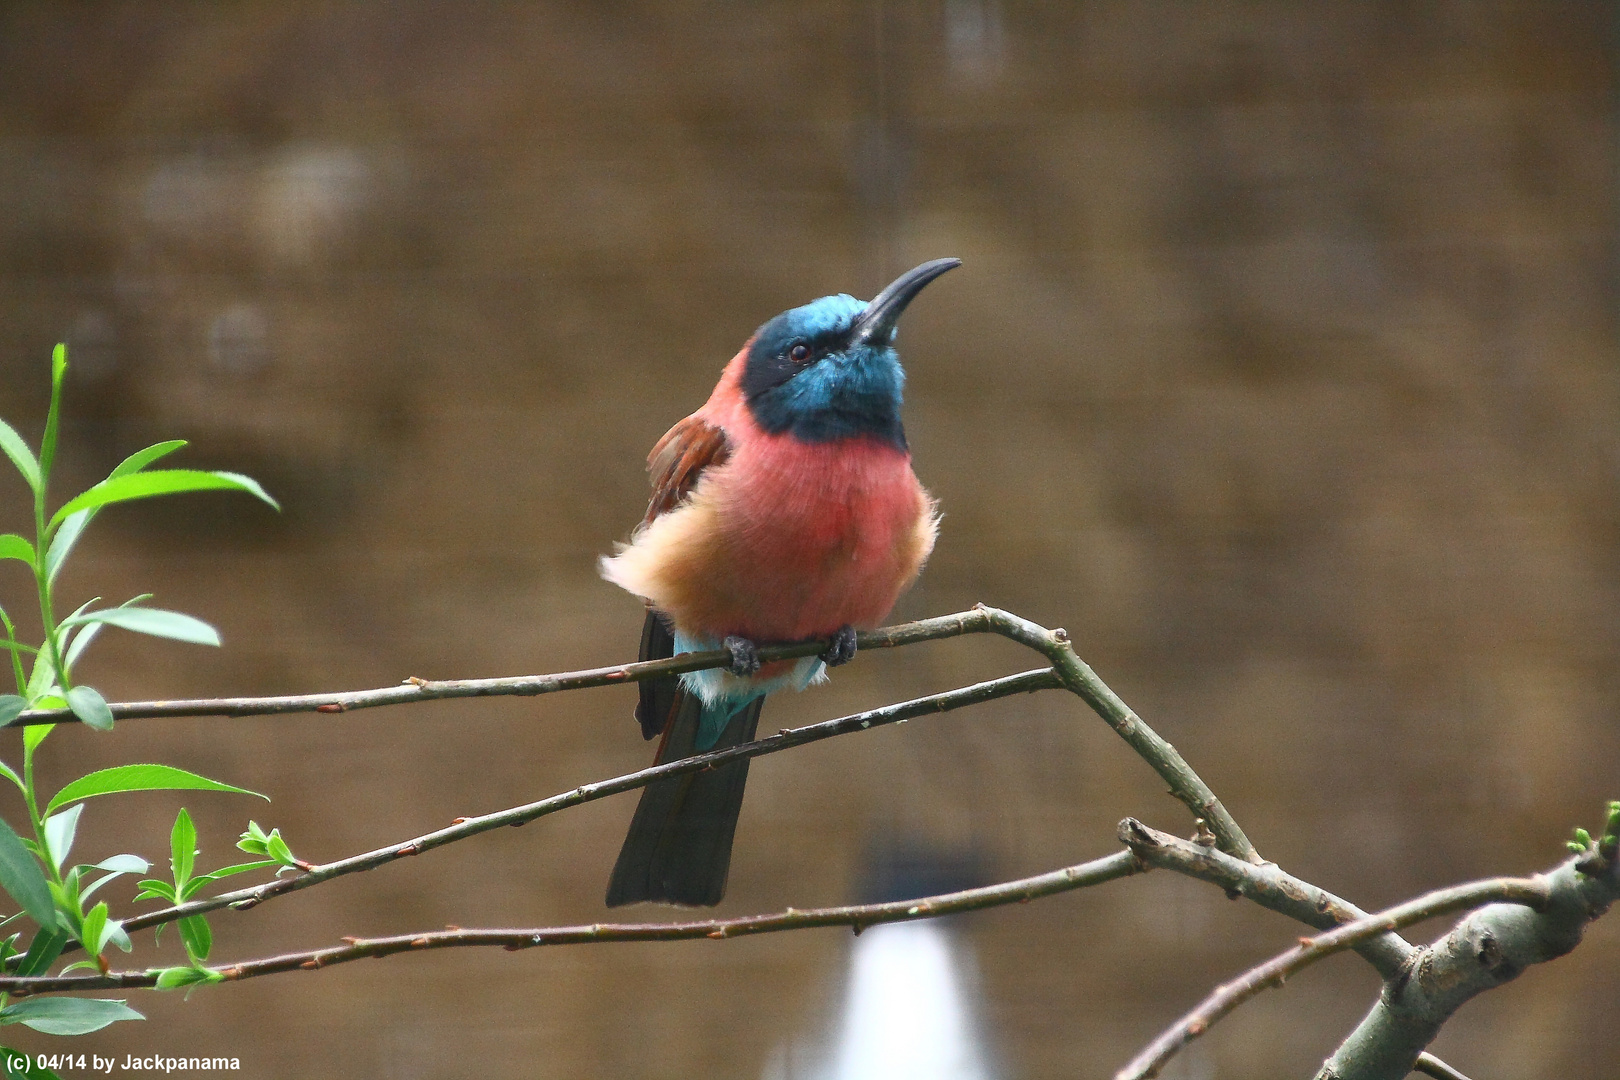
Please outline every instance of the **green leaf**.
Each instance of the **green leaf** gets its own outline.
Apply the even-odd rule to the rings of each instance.
[[[108,910],[106,902],[100,902],[85,915],[80,932],[80,942],[90,956],[99,956],[101,951],[102,935],[107,926]]]
[[[109,871],[82,891],[81,898],[86,899],[106,883],[121,876],[132,873],[146,873],[151,866],[146,860],[131,854],[120,854],[96,863],[94,868]]]
[[[35,550],[33,544],[19,535],[11,533],[0,534],[0,560],[12,559],[25,563],[32,569],[35,564]]]
[[[54,906],[45,876],[38,862],[23,845],[21,840],[8,824],[0,819],[0,886],[42,927],[54,927]]]
[[[36,750],[54,728],[56,724],[38,724],[26,726],[23,730],[23,738],[25,749],[31,751]],[[59,705],[49,703],[49,699],[43,699],[35,703],[37,707],[62,707]]]
[[[93,516],[94,511],[86,510],[68,516],[52,538],[46,554],[47,583],[53,583],[66,558]]]
[[[204,886],[210,882],[243,873],[278,865],[274,860],[259,860],[225,867],[199,876],[189,883],[183,900],[188,900]]]
[[[47,817],[44,822],[44,830],[47,849],[54,866],[60,871],[72,846],[76,833],[78,819],[83,809],[83,803],[80,803],[61,813]]]
[[[152,790],[197,790],[220,791],[251,795],[269,801],[266,795],[216,781],[185,770],[158,764],[132,764],[96,771],[71,782],[63,788],[50,800],[46,812],[71,802],[105,794]]]
[[[0,725],[8,724],[19,716],[27,708],[27,700],[20,696],[12,694],[0,695]],[[21,785],[15,774],[6,766],[0,765],[5,771],[6,775]]]
[[[198,619],[178,612],[140,607],[121,607],[113,609],[92,612],[63,621],[62,627],[101,623],[140,633],[200,644],[220,646],[220,639],[214,628]]]
[[[156,470],[131,473],[103,481],[68,502],[55,513],[49,525],[53,528],[68,516],[81,510],[98,508],[112,503],[185,492],[212,490],[238,490],[250,493],[279,511],[279,504],[267,494],[257,482],[239,474],[221,471],[175,470]]]
[[[138,882],[139,893],[135,896],[133,900],[152,899],[162,899],[172,903],[178,903],[179,899],[173,886],[169,882],[157,879],[146,879]]]
[[[167,440],[136,452],[125,459],[109,473],[109,479],[116,478],[140,471],[153,462],[188,445],[187,440]]]
[[[38,1055],[30,1055],[9,1047],[0,1046],[0,1067],[3,1067],[5,1080],[62,1080],[58,1074],[40,1064]]]
[[[21,790],[26,791],[26,788],[22,779],[10,766],[0,760],[0,776],[10,780]],[[4,716],[4,707],[0,705],[0,716]]]
[[[296,866],[296,861],[288,846],[279,834],[279,829],[272,831],[268,839],[266,854],[272,859],[284,866]]]
[[[177,927],[183,943],[188,953],[196,964],[207,960],[212,944],[211,930],[205,916],[199,915],[191,915],[178,920]]]
[[[97,636],[102,628],[102,623],[91,623],[80,628],[77,633],[72,635],[71,643],[64,648],[63,656],[64,664],[71,670],[81,654]]]
[[[41,477],[39,463],[21,436],[5,420],[0,420],[0,448],[10,459],[33,491],[38,492],[41,485]]]
[[[60,410],[63,378],[67,369],[66,348],[65,343],[59,343],[53,348],[52,365],[51,394],[39,458],[42,483],[49,477],[58,440]]]
[[[20,1023],[47,1034],[62,1035],[81,1035],[96,1031],[118,1021],[145,1019],[142,1015],[127,1006],[122,1000],[61,997],[33,997],[0,1008],[0,1024]]]
[[[114,717],[103,696],[91,687],[81,684],[68,691],[66,695],[67,704],[72,713],[88,726],[100,730],[111,730],[114,725]]]
[[[122,874],[147,872],[150,868],[150,863],[142,857],[132,854],[125,853],[109,857],[95,864],[94,868]]]
[[[16,970],[15,974],[22,976],[33,976],[45,973],[55,961],[69,939],[69,935],[58,927],[53,919],[49,925],[43,925],[35,934],[28,951]]]
[[[171,865],[177,891],[182,890],[191,877],[196,853],[196,831],[188,811],[182,807],[179,812],[171,832]]]
[[[184,967],[177,966],[162,970],[156,981],[156,988],[160,990],[168,990],[191,985],[221,982],[224,976],[217,971],[195,966]]]

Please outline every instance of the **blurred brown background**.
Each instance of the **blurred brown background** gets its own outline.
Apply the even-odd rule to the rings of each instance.
[[[952,612],[982,599],[1072,631],[1082,654],[1203,772],[1269,858],[1368,907],[1474,876],[1537,870],[1620,789],[1620,374],[1616,362],[1616,13],[1603,3],[1027,4],[1003,0],[871,4],[5,4],[0,18],[0,413],[37,439],[53,341],[73,349],[62,493],[151,440],[188,437],[183,463],[252,473],[285,502],[280,517],[242,497],[194,496],[108,512],[63,580],[71,600],[147,592],[222,628],[221,652],[108,633],[80,671],[113,698],[301,691],[567,669],[633,657],[640,607],[595,577],[594,562],[643,512],[645,449],[703,399],[726,358],[770,314],[834,290],[870,295],[900,269],[941,254],[966,260],[912,308],[902,340],[916,468],[947,514],[937,555],[898,616]],[[71,1043],[10,1027],[6,1040],[33,1050],[238,1055],[254,1077],[758,1077],[777,1049],[824,1027],[850,937],[829,931],[742,940],[408,957],[135,1002],[151,1016]],[[165,865],[168,823],[182,803],[200,820],[204,866],[226,864],[247,817],[281,827],[302,856],[325,861],[645,764],[627,689],[275,721],[130,721],[110,736],[62,729],[42,754],[54,782],[117,761],[162,760],[266,792],[275,800],[146,794],[88,805],[78,855],[134,850]],[[1050,694],[823,744],[755,763],[725,913],[846,901],[858,889],[863,850],[908,836],[1018,876],[1110,852],[1121,815],[1185,832],[1186,817],[1139,761],[1074,700]],[[1103,1077],[1216,981],[1292,941],[1296,926],[1163,874],[973,918],[960,931],[979,960],[986,1030],[1006,1077]],[[621,796],[215,921],[217,960],[424,927],[592,922],[633,800]],[[1481,1080],[1613,1079],[1620,1056],[1620,919],[1609,918],[1576,953],[1464,1008],[1433,1049]],[[1371,969],[1345,957],[1250,1005],[1177,1066],[1181,1078],[1307,1077],[1377,993]],[[973,640],[867,656],[812,693],[771,703],[768,731],[1016,669],[1030,660],[1007,644]],[[21,483],[9,478],[0,528],[27,527]],[[0,584],[10,611],[29,604],[16,568]]]

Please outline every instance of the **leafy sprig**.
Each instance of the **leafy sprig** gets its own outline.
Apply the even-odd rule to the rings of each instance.
[[[12,426],[0,419],[0,448],[32,492],[33,537],[0,533],[0,561],[18,561],[32,572],[42,632],[37,644],[20,640],[12,617],[0,607],[0,648],[8,652],[16,694],[0,694],[0,726],[8,725],[29,708],[66,708],[92,729],[110,730],[114,718],[101,692],[72,678],[75,664],[104,627],[218,647],[221,641],[214,627],[190,615],[146,606],[151,594],[138,595],[115,606],[100,608],[97,596],[60,619],[55,585],[67,559],[99,511],[118,503],[191,491],[242,491],[279,510],[278,504],[251,478],[232,472],[150,467],[187,445],[182,439],[160,442],[128,456],[98,483],[50,510],[49,486],[57,451],[67,352],[59,343],[52,354],[50,400],[38,455]],[[151,864],[136,854],[119,854],[92,864],[68,864],[86,800],[103,795],[156,790],[204,790],[258,794],[181,769],[157,764],[131,764],[92,772],[65,785],[42,805],[34,774],[35,753],[54,728],[49,724],[24,728],[21,773],[0,761],[0,776],[20,790],[31,827],[23,834],[0,820],[0,885],[19,909],[0,921],[0,930],[23,917],[37,925],[26,948],[21,928],[0,941],[0,971],[17,975],[44,975],[71,941],[83,946],[85,958],[67,967],[108,970],[103,954],[110,945],[130,952],[131,940],[105,901],[90,902],[97,891],[119,876],[147,872]],[[141,1018],[121,1001],[62,998],[29,999],[9,1004],[0,994],[0,1025],[17,1022],[54,1035],[84,1034],[119,1020]],[[198,875],[192,874],[196,834],[187,810],[181,809],[170,837],[175,883],[143,881],[141,895],[189,898],[205,885],[228,875],[282,864],[276,857]],[[180,923],[190,965],[171,985],[212,981],[203,964],[212,946],[207,920],[196,915]]]

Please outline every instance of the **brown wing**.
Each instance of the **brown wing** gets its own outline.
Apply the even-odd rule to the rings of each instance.
[[[653,493],[643,524],[678,506],[685,499],[706,467],[723,463],[731,452],[723,430],[694,415],[681,420],[660,439],[649,455],[648,466]],[[641,681],[637,715],[645,739],[655,739],[668,728],[673,717],[679,712],[684,694],[676,677]],[[674,655],[673,633],[658,612],[647,611],[639,655],[641,661],[660,659]]]
[[[688,494],[705,468],[723,463],[730,456],[730,446],[724,431],[694,414],[680,421],[663,436],[648,455],[648,470],[653,493],[644,521],[646,523],[677,506]]]

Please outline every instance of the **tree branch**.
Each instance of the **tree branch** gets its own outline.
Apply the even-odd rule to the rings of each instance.
[[[1249,862],[1261,861],[1252,844],[1215,795],[1172,746],[1149,728],[1074,652],[1064,629],[1050,630],[1008,612],[980,605],[969,611],[858,634],[858,649],[886,648],[977,633],[996,633],[1045,654],[1061,677],[1063,685],[1082,698],[1164,778],[1173,794],[1210,827],[1222,849]],[[452,698],[495,696],[532,696],[582,688],[613,685],[723,666],[732,658],[724,651],[712,651],[568,673],[504,678],[432,681],[413,678],[399,686],[322,694],[269,697],[247,697],[120,703],[109,706],[115,719],[196,716],[246,716],[318,711],[328,713]],[[762,662],[817,655],[831,643],[819,640],[761,647]],[[68,709],[24,711],[6,727],[78,722]]]
[[[1419,1055],[1412,1067],[1411,1071],[1435,1078],[1435,1080],[1469,1080],[1469,1078],[1440,1059],[1424,1051]]]
[[[1321,1068],[1316,1080],[1401,1080],[1421,1050],[1432,1040],[1457,1008],[1476,995],[1515,979],[1526,967],[1562,956],[1578,945],[1587,924],[1603,914],[1620,896],[1620,862],[1615,853],[1617,828],[1620,824],[1620,803],[1612,803],[1607,833],[1592,852],[1565,862],[1542,879],[1551,900],[1536,910],[1510,905],[1492,905],[1470,915],[1439,940],[1419,950],[1402,972],[1388,982],[1371,1011]]]
[[[377,938],[346,938],[344,945],[240,962],[217,970],[228,981],[299,970],[314,970],[355,960],[443,948],[500,946],[510,951],[553,945],[704,938],[718,939],[827,926],[852,926],[857,933],[871,925],[931,918],[1016,903],[1101,884],[1144,871],[1145,867],[1127,850],[1112,855],[1037,876],[959,892],[886,903],[836,907],[674,923],[610,924],[529,929],[449,929],[442,931]],[[161,969],[92,975],[0,977],[0,991],[23,995],[51,992],[156,986]]]
[[[1545,877],[1530,879],[1494,878],[1438,890],[1375,914],[1358,919],[1311,938],[1301,938],[1298,946],[1244,973],[1237,980],[1220,986],[1172,1027],[1163,1033],[1116,1075],[1114,1080],[1148,1080],[1180,1049],[1239,1006],[1268,987],[1281,986],[1286,979],[1311,964],[1387,932],[1448,913],[1498,901],[1544,909],[1553,900],[1554,890]],[[1417,1054],[1414,1050],[1399,1075],[1404,1078]]]
[[[1223,888],[1231,899],[1242,897],[1315,928],[1324,930],[1368,917],[1366,912],[1329,892],[1284,872],[1275,863],[1253,864],[1242,862],[1213,848],[1149,828],[1133,818],[1126,818],[1119,824],[1119,837],[1143,863],[1202,880]],[[1355,949],[1387,980],[1403,969],[1415,949],[1398,934],[1390,932],[1355,945]]]
[[[406,841],[311,868],[305,873],[141,914],[122,922],[128,932],[229,906],[241,911],[285,893],[298,891],[347,874],[374,869],[384,864],[505,826],[517,826],[566,808],[638,788],[665,778],[703,770],[730,761],[761,756],[831,737],[887,725],[1022,693],[1061,688],[1059,677],[1050,669],[1035,669],[1014,675],[794,729],[786,729],[764,739],[659,765],[590,784],[539,801],[493,813],[459,819],[449,826]]]

